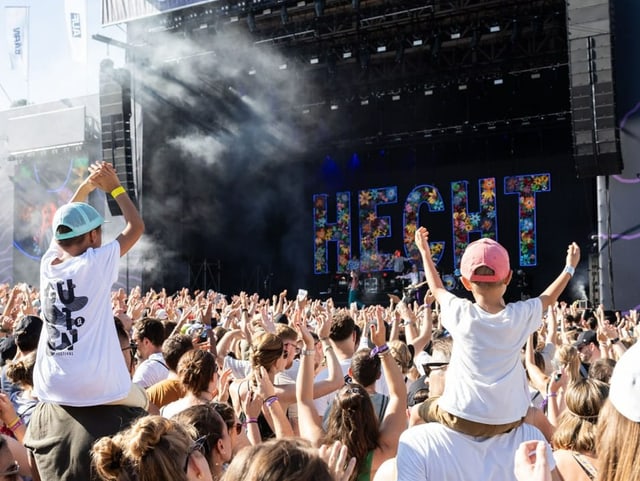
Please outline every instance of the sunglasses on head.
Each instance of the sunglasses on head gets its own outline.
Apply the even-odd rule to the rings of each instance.
[[[227,427],[230,434],[232,432],[235,430],[236,434],[240,435],[242,431],[243,427],[243,424],[239,422],[234,422],[230,423],[227,423]]]
[[[204,451],[207,444],[207,435],[197,438],[192,444],[187,451],[187,456],[185,462],[184,468],[184,472],[187,473],[188,469],[189,460],[192,454],[197,451],[201,452],[204,456]]]
[[[436,363],[432,363],[424,364],[423,367],[425,374],[428,377],[432,371],[435,371],[444,369],[449,363],[450,362],[434,362]]]

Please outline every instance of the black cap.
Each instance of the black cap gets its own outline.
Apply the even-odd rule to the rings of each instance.
[[[13,336],[8,336],[0,339],[0,366],[4,366],[5,363],[15,357],[17,351],[17,347]]]
[[[17,345],[24,352],[35,350],[37,347],[40,335],[42,330],[43,322],[40,317],[31,315],[21,317],[14,326],[13,333]]]
[[[588,330],[580,333],[576,341],[573,345],[575,348],[579,348],[591,343],[598,344],[596,332],[592,330]]]

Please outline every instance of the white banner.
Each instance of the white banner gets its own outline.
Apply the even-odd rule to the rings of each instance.
[[[65,25],[67,32],[67,36],[71,52],[71,57],[74,62],[83,63],[87,63],[87,36],[88,38],[87,25],[86,0],[65,0]]]
[[[5,7],[6,30],[8,51],[10,59],[11,69],[20,72],[26,80],[28,77],[28,34],[29,12],[29,7],[12,7]]]

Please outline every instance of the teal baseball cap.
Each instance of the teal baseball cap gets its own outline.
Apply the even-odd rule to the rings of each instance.
[[[70,239],[82,235],[95,229],[103,224],[104,220],[97,210],[87,203],[79,202],[72,202],[61,206],[56,212],[52,222],[53,232],[56,240],[61,240]],[[58,233],[59,226],[64,226],[71,230],[64,233]]]

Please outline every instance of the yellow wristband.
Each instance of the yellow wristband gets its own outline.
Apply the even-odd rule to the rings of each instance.
[[[120,185],[111,191],[110,195],[115,199],[120,195],[126,193],[126,192],[123,186]]]

